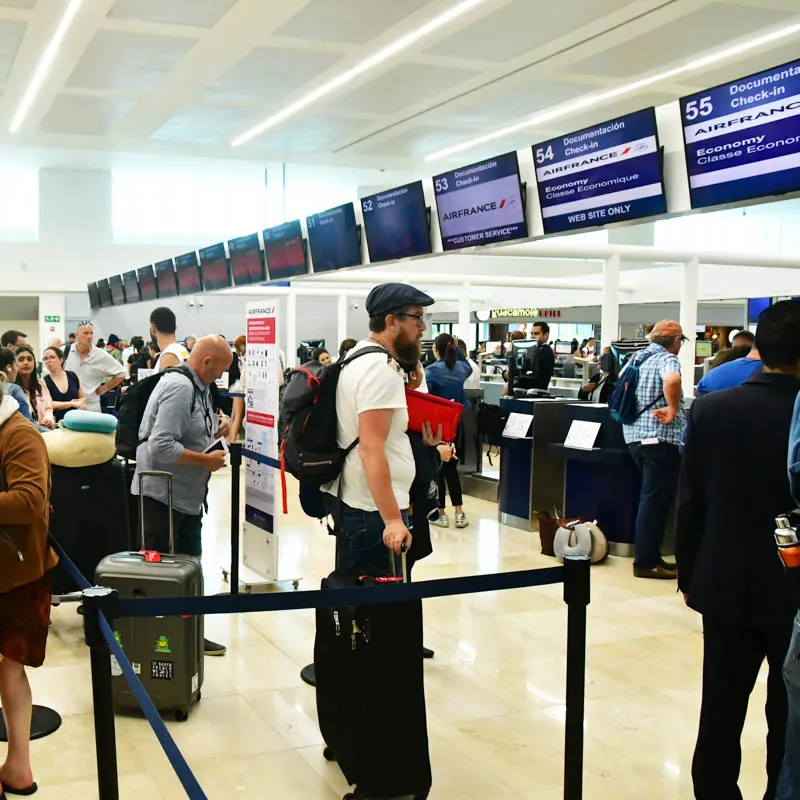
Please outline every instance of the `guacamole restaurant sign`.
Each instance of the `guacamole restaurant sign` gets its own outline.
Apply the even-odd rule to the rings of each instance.
[[[517,308],[491,309],[490,316],[491,320],[502,319],[559,319],[562,315],[562,309]]]

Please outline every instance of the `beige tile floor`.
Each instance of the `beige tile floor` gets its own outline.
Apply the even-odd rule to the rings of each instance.
[[[425,602],[426,643],[436,650],[436,659],[425,666],[434,780],[433,800],[553,800],[562,796],[566,614],[560,585]],[[588,630],[585,787],[587,800],[660,800],[692,797],[690,768],[700,697],[702,639],[699,619],[683,606],[672,583],[634,581],[626,559],[614,559],[594,569]],[[229,645],[226,658],[207,659],[203,699],[186,723],[167,724],[210,799],[267,798],[271,800],[334,800],[348,790],[336,766],[324,762],[316,721],[314,692],[300,681],[299,669],[311,659],[314,633],[313,612],[301,611],[208,618],[208,636]],[[34,766],[42,800],[88,800],[97,797],[88,659],[75,607],[56,608],[46,666],[31,673],[36,702],[58,708],[65,720],[58,734],[33,744]],[[420,579],[549,566],[552,561],[538,554],[538,536],[498,525],[496,505],[467,497],[466,506],[472,524],[466,530],[435,529],[435,552],[414,573]],[[185,796],[147,723],[138,716],[117,717],[120,783],[123,800],[163,800]],[[281,566],[286,575],[303,575],[305,588],[314,588],[333,562],[333,541],[296,509],[281,521]],[[207,593],[223,590],[220,567],[228,565],[229,473],[221,473],[212,480],[211,511],[205,530]],[[756,688],[743,738],[744,759],[741,784],[745,798],[760,798],[764,789],[764,676]]]

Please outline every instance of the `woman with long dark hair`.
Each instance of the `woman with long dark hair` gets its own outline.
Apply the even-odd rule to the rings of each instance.
[[[51,396],[55,419],[57,422],[63,419],[68,411],[74,409],[86,410],[86,405],[78,376],[73,372],[64,370],[63,366],[64,358],[62,350],[54,345],[44,351],[43,362],[48,374],[44,376],[44,381]]]
[[[455,339],[449,333],[442,333],[435,339],[434,346],[435,363],[424,369],[429,392],[434,395],[460,403],[466,407],[469,405],[464,389],[464,384],[472,373],[472,368],[459,348]],[[439,517],[431,520],[432,524],[442,527],[449,527],[449,519],[446,513],[446,490],[449,490],[451,499],[455,512],[455,527],[464,529],[469,523],[463,508],[463,500],[459,475],[457,470],[458,464],[457,458],[458,446],[456,444],[456,457],[443,464],[439,474]]]
[[[19,406],[19,412],[28,420],[32,421],[30,408],[22,388],[17,385],[16,381],[18,372],[15,352],[8,348],[0,347],[0,388],[5,387],[5,394],[14,398],[17,402]]]
[[[28,344],[17,349],[17,375],[16,382],[23,390],[30,407],[33,420],[38,423],[41,427],[51,429],[56,427],[52,399],[46,385],[39,378],[37,374],[37,364],[33,349]]]

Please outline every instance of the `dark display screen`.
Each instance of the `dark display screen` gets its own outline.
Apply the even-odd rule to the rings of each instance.
[[[772,298],[768,297],[764,297],[762,298],[754,298],[748,299],[747,307],[748,309],[748,324],[757,324],[761,313],[767,309],[772,303]]]
[[[314,272],[324,272],[362,264],[358,231],[356,224],[354,208],[352,202],[341,206],[307,217],[308,233]]]
[[[166,298],[178,295],[178,289],[173,259],[170,259],[155,263],[156,276],[159,298]]]
[[[422,182],[417,182],[363,198],[361,202],[365,229],[370,259],[373,263],[430,253],[432,249],[431,244],[428,217]]]
[[[101,306],[100,302],[100,298],[98,288],[96,282],[92,282],[87,285],[87,289],[89,296],[90,305],[92,309],[97,309]]]
[[[682,98],[680,103],[692,208],[699,208],[800,191],[800,60]]]
[[[125,294],[121,275],[113,276],[109,279],[112,300],[112,304],[116,306],[125,304]]]
[[[235,285],[239,286],[257,283],[263,283],[267,278],[259,242],[258,233],[237,238],[229,241],[228,246],[230,257],[231,271]]]
[[[520,178],[517,153],[512,152],[433,177],[443,247],[445,251],[476,245],[483,245],[529,236]]]
[[[140,292],[142,301],[150,300],[154,300],[158,298],[158,293],[154,270],[152,265],[138,269],[138,273]]]
[[[137,275],[137,271],[133,270],[123,274],[123,284],[126,303],[135,303],[140,301],[139,287]]]
[[[199,252],[203,281],[205,290],[210,291],[231,287],[231,277],[223,242],[200,250]]]
[[[308,268],[300,220],[294,220],[263,231],[265,259],[268,267],[269,281],[284,280],[293,277],[307,274]]]
[[[198,263],[197,253],[194,251],[180,256],[175,259],[177,278],[179,289],[181,295],[196,293],[202,291],[202,285],[200,271]]]
[[[100,300],[100,304],[102,308],[111,307],[113,304],[110,287],[109,279],[102,279],[97,282]]]
[[[663,214],[667,211],[663,184],[662,161],[657,133],[655,109],[650,108],[534,145],[533,150],[545,234],[568,231]]]

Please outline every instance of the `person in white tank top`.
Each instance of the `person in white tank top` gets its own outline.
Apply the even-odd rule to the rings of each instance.
[[[176,334],[177,324],[174,312],[169,307],[159,307],[152,312],[150,318],[150,333],[159,345],[160,353],[154,365],[154,371],[159,372],[177,366],[187,360],[189,354],[183,346],[177,342]]]

